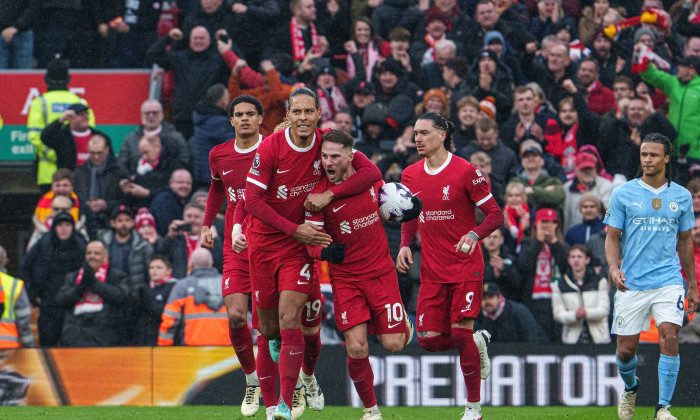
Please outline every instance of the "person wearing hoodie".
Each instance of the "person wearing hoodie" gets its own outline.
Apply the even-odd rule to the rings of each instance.
[[[190,255],[190,265],[193,269],[188,276],[178,282],[172,290],[165,306],[163,313],[158,336],[158,346],[184,345],[189,346],[230,346],[228,318],[222,295],[221,285],[222,275],[213,265],[213,260],[209,250],[198,248]]]
[[[126,311],[131,301],[126,274],[110,263],[107,250],[101,241],[92,241],[87,244],[85,251],[85,259],[78,270],[67,274],[63,285],[56,295],[56,302],[65,312],[65,320],[61,336],[61,345],[67,347],[107,347],[127,345],[127,322]]]
[[[66,275],[70,272],[78,269],[83,262],[86,243],[82,235],[76,232],[74,219],[69,213],[62,211],[55,216],[49,234],[43,236],[28,252],[23,262],[21,270],[21,278],[25,279],[25,283],[31,302],[40,308],[40,313],[38,321],[39,343],[41,347],[52,346],[57,346],[60,339],[64,321],[64,310],[56,300],[57,294],[64,282]]]
[[[208,88],[204,97],[196,106],[192,115],[194,126],[194,134],[190,141],[191,152],[193,157],[194,171],[193,175],[194,189],[201,186],[208,186],[211,181],[211,174],[209,164],[209,153],[214,147],[235,137],[235,131],[229,120],[227,109],[230,101],[229,93],[225,85],[218,83]]]
[[[136,346],[156,346],[158,341],[158,334],[162,316],[168,298],[177,282],[172,276],[172,270],[170,262],[166,256],[156,254],[152,256],[150,260],[148,273],[149,281],[148,285],[140,290],[136,307],[137,317],[132,345]]]
[[[585,246],[579,244],[573,246],[568,252],[566,271],[561,280],[552,284],[552,308],[554,320],[563,325],[562,336],[562,342],[566,344],[606,344],[611,342],[610,331],[608,323],[608,315],[610,311],[610,299],[608,295],[609,287],[607,277],[597,274],[589,264],[591,260],[590,255]]]

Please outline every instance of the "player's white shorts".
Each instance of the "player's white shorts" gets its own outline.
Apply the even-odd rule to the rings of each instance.
[[[637,291],[616,292],[614,298],[614,318],[611,330],[613,334],[626,336],[639,334],[640,332],[649,330],[652,314],[657,327],[662,321],[682,326],[685,310],[684,300],[685,296],[685,290],[680,284],[656,289]]]

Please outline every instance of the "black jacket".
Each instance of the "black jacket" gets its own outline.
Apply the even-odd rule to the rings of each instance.
[[[161,322],[161,317],[172,288],[178,283],[174,280],[156,286],[152,288],[148,287],[142,289],[138,297],[138,303],[135,309],[138,311],[133,341],[133,346],[157,346],[159,329]]]
[[[127,342],[127,326],[126,309],[130,300],[127,277],[125,273],[113,267],[109,267],[105,283],[94,278],[94,272],[85,262],[82,266],[85,270],[81,284],[89,285],[84,289],[76,284],[77,270],[67,274],[63,285],[56,297],[56,303],[66,309],[64,325],[61,337],[61,344],[66,347],[94,347],[125,346]],[[100,311],[75,315],[75,305],[83,296],[83,290],[89,290],[103,298],[103,307]]]
[[[521,298],[518,300],[528,306],[532,301],[532,294],[535,276],[537,268],[537,257],[543,248],[543,243],[531,237],[522,238],[521,245],[521,250],[517,260],[518,268],[523,278]],[[562,274],[567,266],[567,258],[569,247],[564,241],[559,241],[554,244],[550,245],[552,256]]]
[[[77,156],[75,141],[68,124],[64,124],[57,119],[46,127],[41,133],[41,141],[47,146],[55,150],[57,158],[57,168],[67,168],[74,172],[76,168]],[[90,128],[91,134],[104,134],[93,128]]]
[[[32,28],[38,17],[40,0],[0,0],[0,31],[13,26],[20,32],[28,30]]]
[[[230,71],[219,52],[214,47],[200,53],[196,53],[188,48],[184,50],[166,50],[167,45],[172,42],[170,36],[165,36],[150,47],[147,53],[147,60],[155,63],[167,70],[173,70],[176,87],[174,103],[173,116],[173,121],[191,121],[191,114],[195,104],[204,97],[206,90],[211,86],[217,83],[227,85]]]
[[[543,90],[548,101],[556,108],[561,100],[570,95],[562,86],[563,80],[570,79],[576,83],[576,72],[574,64],[570,64],[565,70],[564,74],[560,79],[555,79],[554,75],[548,68],[546,64],[542,64],[531,54],[526,54],[521,65],[526,77],[531,81],[538,83]]]
[[[526,306],[520,303],[506,299],[505,306],[502,314],[495,321],[484,317],[483,312],[479,314],[475,324],[475,329],[486,329],[491,335],[491,342],[548,342],[546,335]]]
[[[491,282],[496,283],[500,288],[503,295],[508,299],[518,300],[522,295],[522,277],[518,269],[516,257],[510,254],[507,250],[505,246],[501,246],[500,255],[504,262],[504,268],[499,277],[496,277],[493,269],[490,263],[490,257],[489,253],[482,244],[482,250],[484,261],[484,275],[483,280],[484,284]]]
[[[86,243],[82,235],[74,231],[71,237],[65,241],[60,241],[55,233],[55,226],[40,239],[28,252],[24,259],[21,269],[21,277],[25,282],[31,301],[37,303],[37,298],[41,299],[41,307],[56,306],[56,295],[63,284],[67,273],[78,269],[84,260]]]

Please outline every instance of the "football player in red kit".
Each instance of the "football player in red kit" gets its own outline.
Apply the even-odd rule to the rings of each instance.
[[[397,269],[406,273],[412,260],[410,246],[419,228],[421,232],[422,259],[421,264],[421,283],[417,305],[418,343],[429,352],[457,349],[460,355],[460,363],[467,390],[467,404],[463,420],[481,420],[480,393],[480,354],[473,329],[474,320],[478,315],[482,298],[484,261],[477,241],[487,236],[503,224],[503,214],[489,190],[488,182],[477,167],[452,154],[454,125],[435,113],[428,113],[419,117],[413,129],[418,153],[425,158],[407,168],[402,173],[402,183],[423,200],[423,208],[419,219],[402,224],[401,248],[397,258]],[[475,212],[477,206],[487,217],[476,227]]]
[[[279,352],[280,398],[274,414],[275,418],[288,420],[292,417],[289,406],[299,375],[304,383],[308,405],[316,411],[323,409],[323,396],[313,375],[306,370],[307,361],[314,367],[320,351],[320,305],[307,304],[308,296],[321,293],[313,259],[308,254],[304,245],[329,245],[332,239],[318,227],[304,221],[304,202],[313,210],[317,210],[331,202],[332,198],[351,196],[368,189],[381,178],[381,172],[362,154],[354,159],[354,167],[357,171],[352,181],[333,186],[323,193],[306,198],[321,178],[320,141],[324,131],[317,128],[320,112],[317,95],[308,88],[297,88],[290,94],[288,116],[291,128],[271,134],[260,146],[247,177],[245,208],[252,217],[247,239],[249,249],[250,269],[255,303],[258,313],[261,333],[269,340],[282,338]],[[308,345],[313,339],[319,346]],[[274,346],[270,343],[271,352]],[[309,352],[316,347],[317,351]]]
[[[374,392],[374,377],[368,356],[367,332],[376,334],[385,349],[391,353],[399,353],[412,338],[413,327],[405,313],[399,290],[397,274],[390,254],[388,241],[379,215],[377,199],[379,187],[384,183],[380,181],[369,189],[351,197],[335,200],[332,204],[317,212],[306,212],[306,221],[322,228],[331,236],[333,243],[324,248],[320,246],[306,246],[313,258],[328,261],[333,295],[335,316],[339,329],[346,337],[348,372],[365,407],[365,413],[361,420],[377,420],[382,418]],[[311,192],[319,193],[350,178],[355,172],[351,165],[353,158],[353,138],[347,133],[335,129],[323,135],[321,150],[322,164],[327,174]],[[412,218],[416,218],[420,210],[417,205]]]
[[[256,371],[256,365],[251,332],[247,322],[248,298],[251,291],[251,284],[248,266],[248,254],[246,249],[239,253],[233,251],[232,243],[233,215],[236,207],[243,197],[247,173],[252,164],[255,153],[262,140],[259,128],[263,118],[263,105],[257,98],[249,95],[241,95],[229,104],[228,111],[232,125],[235,129],[236,138],[216,146],[210,151],[209,158],[211,173],[211,182],[201,234],[201,246],[207,248],[213,247],[211,226],[224,201],[228,198],[225,220],[224,247],[224,268],[222,280],[222,290],[229,321],[229,335],[242,369],[246,376],[246,392],[240,410],[244,416],[254,416],[259,408],[260,389]],[[252,327],[257,327],[255,318]]]

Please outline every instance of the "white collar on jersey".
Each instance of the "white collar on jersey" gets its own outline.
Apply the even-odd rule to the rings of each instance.
[[[427,159],[424,160],[424,168],[425,172],[429,175],[436,175],[440,173],[445,167],[449,165],[450,162],[453,155],[452,153],[448,152],[448,156],[444,163],[438,168],[435,170],[430,170],[427,164]]]
[[[655,194],[658,194],[662,192],[666,189],[668,188],[668,184],[666,181],[660,188],[656,189],[655,189],[646,183],[640,178],[638,179],[637,180],[638,184],[644,188]]]
[[[257,149],[261,142],[263,138],[262,134],[259,134],[259,138],[257,142],[252,146],[251,147],[246,149],[242,149],[238,147],[237,143],[234,143],[234,147],[236,152],[245,154]]]
[[[285,129],[285,137],[288,144],[292,149],[298,152],[305,152],[311,150],[311,149],[314,145],[316,136],[315,135],[315,130],[314,132],[314,136],[311,143],[308,147],[304,148],[301,148],[295,145],[291,139],[289,134],[290,130],[290,128],[286,128],[288,129]]]

